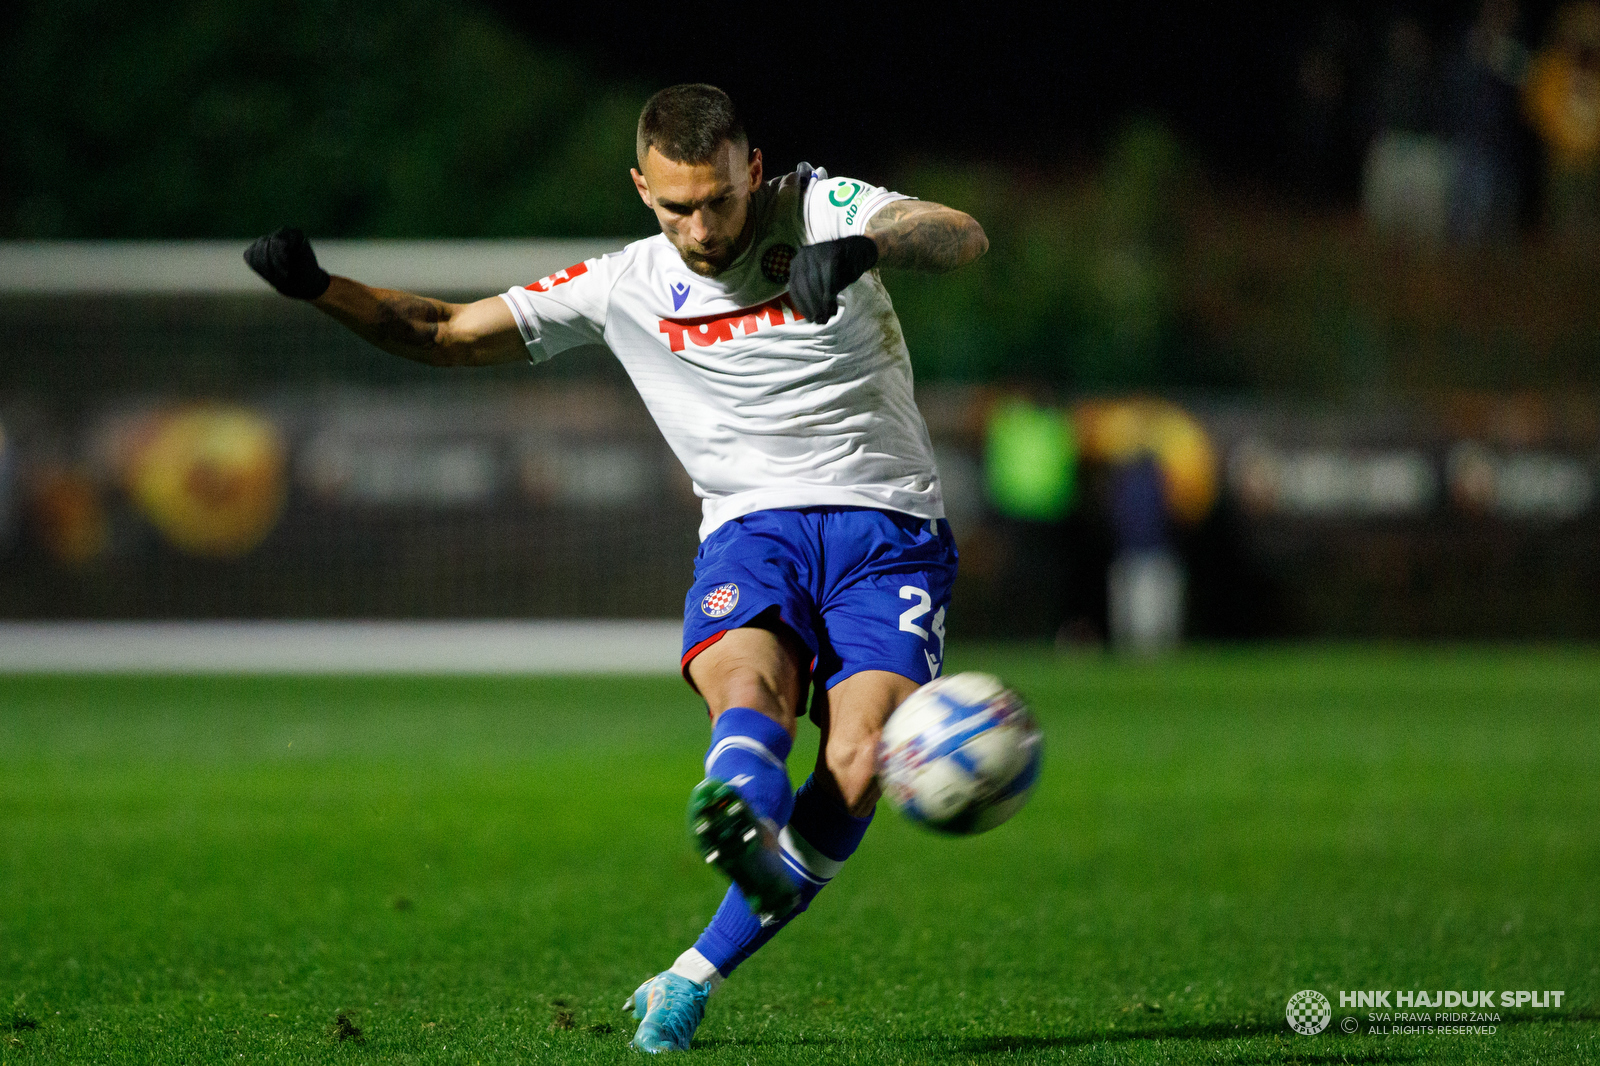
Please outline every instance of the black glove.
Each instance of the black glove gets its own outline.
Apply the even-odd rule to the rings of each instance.
[[[283,295],[304,300],[315,300],[329,288],[330,276],[318,264],[310,244],[302,230],[285,227],[254,241],[244,252],[244,259],[251,268]]]
[[[790,264],[789,291],[797,310],[806,318],[820,325],[830,320],[838,310],[837,298],[840,292],[877,264],[879,254],[875,242],[867,236],[850,236],[805,246],[796,251]]]

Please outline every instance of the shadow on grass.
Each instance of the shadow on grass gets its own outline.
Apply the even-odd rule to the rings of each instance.
[[[1135,1041],[1214,1041],[1248,1039],[1266,1036],[1286,1036],[1285,1026],[1280,1022],[1187,1024],[1093,1031],[1053,1036],[995,1036],[957,1040],[947,1055],[968,1058],[1008,1055],[1023,1051],[1047,1050],[1095,1044]],[[1333,1063],[1364,1064],[1403,1063],[1418,1060],[1420,1054],[1399,1048],[1338,1050],[1285,1047],[1282,1051],[1272,1050],[1257,1058],[1244,1058],[1233,1060],[1242,1063]]]
[[[1352,1055],[1346,1052],[1323,1052],[1316,1055],[1303,1055],[1292,1048],[1284,1048],[1278,1052],[1270,1052],[1263,1055],[1248,1055],[1228,1061],[1236,1066],[1278,1066],[1279,1062],[1286,1066],[1320,1066],[1337,1063],[1341,1066],[1363,1066],[1367,1063],[1413,1063],[1423,1057],[1417,1052],[1359,1052]]]
[[[1422,1051],[1401,1046],[1376,1048],[1342,1045],[1360,1038],[1331,1032],[1314,1043],[1291,1035],[1281,1021],[1260,1022],[1157,1025],[1053,1035],[997,1035],[981,1037],[941,1039],[934,1036],[902,1039],[908,1053],[917,1048],[916,1061],[971,1060],[1105,1043],[1140,1041],[1215,1041],[1273,1037],[1286,1038],[1282,1048],[1265,1048],[1232,1060],[1241,1064],[1347,1064],[1353,1066],[1415,1062],[1423,1058]],[[853,1042],[846,1038],[827,1036],[696,1040],[696,1047],[828,1048]],[[1591,1010],[1580,1010],[1568,1015],[1551,1017],[1528,1015],[1505,1018],[1501,1027],[1596,1020],[1600,1015]]]
[[[922,1037],[899,1040],[908,1050],[917,1047],[917,1061],[968,1060],[1113,1042],[1170,1040],[1214,1041],[1285,1035],[1283,1023],[1214,1023],[1201,1025],[1150,1026],[1056,1035],[1003,1035],[948,1039]],[[1335,1051],[1305,1054],[1286,1047],[1283,1053],[1240,1062],[1348,1063],[1352,1065],[1415,1062],[1419,1055],[1397,1049]],[[846,1038],[827,1036],[696,1040],[696,1048],[716,1047],[825,1048],[853,1042]]]

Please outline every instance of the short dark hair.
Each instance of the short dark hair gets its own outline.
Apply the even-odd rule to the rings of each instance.
[[[663,156],[675,162],[697,164],[709,162],[724,142],[748,146],[748,138],[730,97],[720,89],[707,84],[680,84],[658,91],[644,106],[637,126],[636,147],[639,164],[643,165],[649,149],[653,147]]]

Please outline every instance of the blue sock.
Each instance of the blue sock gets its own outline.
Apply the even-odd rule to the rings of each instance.
[[[706,775],[728,782],[759,816],[773,823],[775,832],[789,821],[794,802],[785,761],[792,746],[792,739],[780,724],[760,712],[736,706],[723,712],[713,727],[711,743],[705,762]]]
[[[769,940],[794,917],[806,909],[821,889],[835,876],[845,860],[857,849],[873,817],[856,818],[836,802],[823,796],[812,775],[801,787],[793,801],[792,814],[779,835],[784,861],[800,892],[800,907],[787,918],[763,926],[735,885],[730,887],[712,921],[691,950],[716,970],[718,978],[725,977]]]

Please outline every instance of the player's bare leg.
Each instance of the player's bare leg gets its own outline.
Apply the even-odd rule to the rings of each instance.
[[[749,626],[728,631],[722,638],[699,654],[689,665],[689,678],[707,703],[713,722],[731,707],[746,707],[759,711],[780,724],[794,737],[799,709],[810,678],[803,664],[807,654],[803,644],[785,627]]]
[[[815,775],[815,782],[855,818],[869,818],[881,793],[876,770],[876,755],[883,727],[894,710],[919,687],[919,682],[890,671],[870,670],[853,674],[825,692],[819,692],[813,712],[823,733]]]

